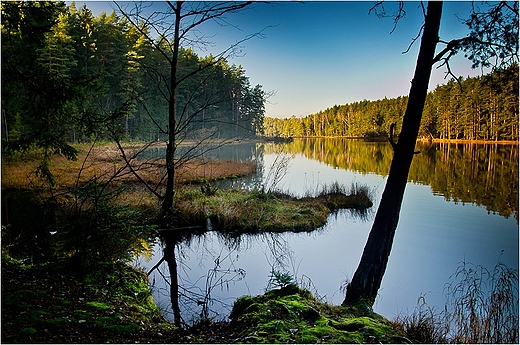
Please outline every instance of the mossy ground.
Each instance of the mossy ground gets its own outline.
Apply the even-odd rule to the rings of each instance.
[[[141,342],[158,342],[181,339],[178,331],[161,317],[160,312],[154,302],[148,288],[148,282],[144,274],[124,264],[104,264],[87,274],[80,274],[74,271],[73,266],[66,262],[35,265],[24,265],[3,255],[2,260],[2,343],[104,343],[108,342],[127,343],[137,340]]]
[[[7,343],[380,343],[402,343],[406,341],[404,334],[392,328],[392,324],[384,318],[366,309],[331,306],[317,301],[309,291],[290,285],[253,297],[245,296],[237,299],[230,317],[232,322],[203,322],[184,330],[176,328],[162,318],[149,292],[145,275],[123,264],[105,264],[86,275],[74,273],[68,264],[25,265],[3,256],[2,261],[2,342]]]
[[[236,342],[255,343],[395,343],[403,343],[406,339],[404,334],[392,328],[391,323],[381,316],[370,311],[362,312],[358,309],[339,306],[331,306],[317,301],[310,292],[293,285],[289,285],[280,289],[272,290],[260,296],[253,297],[245,296],[240,298],[235,302],[231,317],[236,327],[242,330]]]

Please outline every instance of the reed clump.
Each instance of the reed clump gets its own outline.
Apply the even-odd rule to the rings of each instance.
[[[314,197],[309,194],[304,198],[314,198],[319,199],[326,203],[328,208],[334,211],[340,209],[352,209],[363,210],[373,206],[371,193],[369,189],[366,185],[361,185],[353,183],[349,188],[336,182],[330,185],[323,185]]]
[[[396,325],[405,332],[414,343],[518,343],[519,339],[518,278],[518,270],[510,268],[499,261],[491,271],[480,265],[462,262],[451,277],[451,281],[445,286],[446,302],[444,309],[440,311],[427,305],[424,296],[420,297],[418,305],[411,315],[400,315],[395,321]]]

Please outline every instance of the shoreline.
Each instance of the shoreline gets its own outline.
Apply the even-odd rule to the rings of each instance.
[[[490,144],[513,145],[518,145],[520,142],[519,140],[497,140],[469,139],[456,139],[424,138],[417,138],[417,142],[447,143],[460,144],[458,143],[479,144],[490,145]],[[265,141],[283,140],[302,139],[322,139],[320,138],[337,139],[364,140],[370,142],[383,142],[388,141],[388,137],[372,137],[368,138],[362,137],[338,136],[297,136],[295,137],[266,137]]]
[[[279,143],[291,141],[294,139],[337,139],[360,140],[364,140],[368,142],[388,142],[388,137],[372,137],[368,138],[364,137],[338,136],[306,136],[284,137],[268,137],[258,136],[260,137],[227,139],[217,140],[211,140],[206,142],[207,145],[220,145],[224,146],[245,143]],[[416,142],[427,143],[469,144],[494,145],[516,145],[520,144],[520,140],[495,140],[473,139],[453,139],[423,138],[417,138]],[[148,148],[159,148],[166,147],[166,142],[161,141],[159,142],[149,143],[133,142],[125,142],[121,145],[126,149],[141,149],[144,145]],[[178,147],[183,147],[197,144],[195,140],[187,140],[178,144]],[[73,146],[80,147],[88,144],[83,143],[81,144],[72,144]],[[109,145],[103,144],[101,146],[106,148]]]
[[[474,140],[466,139],[436,139],[422,138],[418,138],[417,141],[420,142],[444,143],[459,144],[477,144],[490,145],[494,144],[505,145],[518,145],[520,141],[516,140],[497,140],[499,141],[492,140],[472,139]]]

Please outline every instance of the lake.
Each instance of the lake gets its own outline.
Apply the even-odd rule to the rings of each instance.
[[[325,226],[312,232],[252,235],[230,238],[211,232],[198,236],[177,245],[177,257],[179,268],[180,302],[183,318],[188,324],[199,319],[204,305],[205,315],[219,319],[226,319],[236,298],[245,295],[258,295],[266,291],[273,271],[288,273],[302,286],[307,288],[324,301],[334,304],[343,302],[345,281],[352,277],[358,265],[386,180],[392,156],[392,148],[387,142],[366,142],[359,140],[321,138],[317,139],[296,139],[289,143],[237,144],[219,150],[225,159],[254,160],[258,164],[257,175],[228,183],[227,188],[252,188],[265,182],[274,160],[282,153],[291,155],[290,163],[285,175],[277,184],[278,188],[299,195],[313,192],[320,186],[337,182],[346,186],[357,185],[368,186],[375,205],[364,214],[343,210],[330,216]],[[462,261],[492,269],[499,260],[510,267],[518,269],[519,255],[518,196],[518,145],[417,143],[418,154],[414,157],[391,254],[374,310],[390,319],[402,313],[410,313],[422,295],[430,306],[442,309],[445,303],[444,288]],[[169,278],[167,265],[163,264],[149,276],[155,300],[168,319],[172,320],[168,284],[163,277]],[[148,270],[162,258],[162,245],[156,242],[151,256],[137,258],[136,265]]]

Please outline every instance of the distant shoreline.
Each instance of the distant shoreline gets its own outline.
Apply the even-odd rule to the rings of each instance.
[[[417,141],[420,142],[446,143],[477,144],[504,144],[506,145],[519,144],[519,140],[499,140],[497,141],[493,140],[473,139],[475,140],[465,139],[455,139],[423,138],[418,138]],[[265,137],[266,141],[281,140],[289,140],[299,138],[307,138],[311,139],[322,138],[337,138],[357,140],[364,140],[368,142],[383,142],[388,141],[388,137],[369,137],[371,138],[363,137],[339,136],[298,136],[294,137]]]
[[[422,138],[418,138],[417,141],[424,142],[444,143],[467,144],[504,144],[506,145],[519,144],[519,140],[497,140],[499,141],[491,140],[487,140],[479,139],[475,140],[465,139],[436,139]]]

